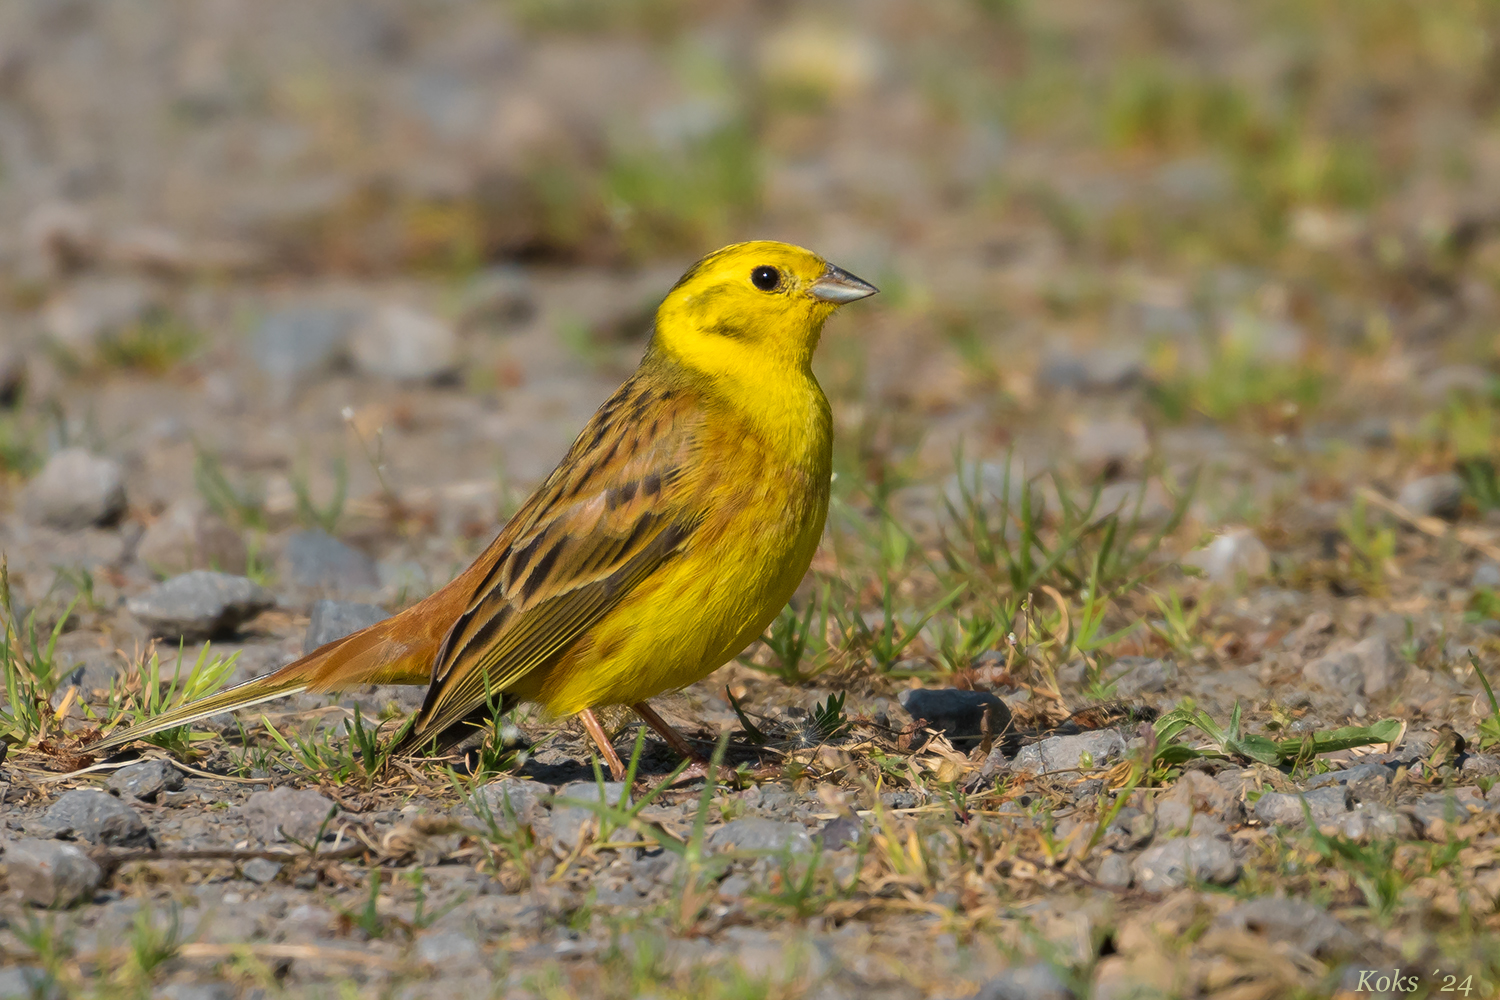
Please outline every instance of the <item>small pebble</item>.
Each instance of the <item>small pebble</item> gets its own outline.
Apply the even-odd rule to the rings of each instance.
[[[312,789],[298,789],[282,786],[268,791],[258,791],[250,795],[243,807],[243,816],[250,831],[264,843],[291,841],[309,843],[315,839],[320,828],[325,828],[325,836],[331,836],[331,831],[324,827],[325,822],[332,826],[329,815],[334,808],[333,802]]]
[[[1396,502],[1418,516],[1433,516],[1453,520],[1460,514],[1464,492],[1463,481],[1454,473],[1442,473],[1409,481],[1399,490]]]
[[[1259,797],[1252,810],[1253,816],[1263,824],[1295,827],[1303,825],[1309,813],[1315,825],[1337,818],[1351,809],[1352,799],[1346,786],[1329,785],[1303,793],[1297,794],[1266,792]]]
[[[1100,884],[1113,888],[1125,889],[1129,887],[1133,879],[1129,858],[1121,854],[1110,854],[1101,862],[1095,877]]]
[[[198,569],[211,570],[240,576],[247,570],[248,550],[240,534],[196,500],[184,500],[174,504],[146,528],[136,548],[136,560],[157,575],[168,577]]]
[[[284,582],[292,587],[340,594],[376,590],[381,585],[375,563],[367,554],[342,542],[320,529],[294,532],[287,541],[283,556],[285,567]]]
[[[1051,965],[1039,962],[1010,969],[984,983],[971,1000],[1075,1000],[1076,996]]]
[[[364,373],[400,381],[425,381],[450,373],[458,365],[458,340],[452,327],[434,317],[400,305],[387,305],[377,310],[355,329],[351,338],[351,351],[356,368]]]
[[[41,907],[67,907],[78,901],[91,898],[104,879],[102,869],[77,845],[52,840],[18,839],[3,844],[4,852],[0,856],[6,865],[8,885],[28,902]]]
[[[122,847],[142,847],[151,845],[152,839],[146,826],[137,812],[114,796],[96,789],[75,789],[65,793],[45,811],[40,819],[29,825],[51,837],[65,840],[80,839],[99,845]]]
[[[1077,769],[1081,767],[1105,768],[1125,753],[1126,745],[1123,735],[1116,729],[1105,729],[1078,734],[1052,737],[1022,747],[1009,767],[1016,773],[1046,773],[1056,771]]]
[[[1133,866],[1136,885],[1147,892],[1164,893],[1194,882],[1228,884],[1238,878],[1240,867],[1234,857],[1229,843],[1212,836],[1192,836],[1168,840],[1147,849],[1136,860]]]
[[[430,966],[448,970],[456,967],[474,965],[480,962],[482,957],[479,947],[473,939],[457,931],[439,931],[423,934],[417,941],[416,954],[419,961]]]
[[[67,531],[114,523],[126,509],[126,498],[123,468],[114,460],[93,455],[81,448],[68,448],[54,454],[36,477],[23,487],[20,506],[23,517],[28,521]]]
[[[240,625],[275,605],[275,598],[269,591],[246,578],[205,570],[196,570],[169,579],[126,601],[127,610],[151,630],[152,635],[173,640],[211,638],[233,633]]]
[[[309,653],[321,646],[377,623],[389,617],[389,613],[377,605],[323,599],[314,603],[311,610],[309,625],[303,641],[303,653]]]
[[[1478,589],[1483,588],[1493,590],[1500,589],[1500,563],[1486,560],[1476,565],[1470,577],[1469,585],[1471,589]]]
[[[120,796],[154,803],[163,791],[176,791],[182,789],[184,782],[182,773],[164,760],[148,760],[125,767],[114,773],[106,783],[106,788]]]
[[[796,855],[813,850],[812,840],[805,827],[796,822],[782,822],[756,817],[747,817],[730,822],[709,835],[707,844],[717,850],[762,851],[774,851],[789,850]]]
[[[254,858],[241,865],[241,872],[246,879],[258,884],[266,884],[274,880],[282,869],[284,865],[266,858]]]
[[[585,835],[585,831],[598,829],[598,813],[583,806],[554,802],[550,818],[553,834],[557,841],[570,850],[578,846]],[[620,782],[604,782],[602,793],[597,782],[574,782],[559,788],[556,794],[556,799],[570,799],[580,802],[601,803],[612,807],[629,800],[624,784]]]

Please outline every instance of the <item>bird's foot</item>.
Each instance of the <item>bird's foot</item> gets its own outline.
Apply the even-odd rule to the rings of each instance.
[[[585,709],[579,713],[585,728],[597,747],[608,766],[613,780],[618,782],[625,779],[627,772],[626,768],[604,731],[597,718],[591,710]]]
[[[703,768],[698,777],[706,775],[709,761],[680,734],[645,702],[639,702],[630,706],[668,745],[678,755],[693,762],[693,766]]]

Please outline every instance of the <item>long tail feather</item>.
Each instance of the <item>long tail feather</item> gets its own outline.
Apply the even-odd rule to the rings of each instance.
[[[427,684],[430,678],[431,664],[454,616],[443,614],[443,605],[435,602],[442,592],[406,611],[328,644],[277,670],[160,715],[129,729],[117,730],[86,749],[91,753],[107,752],[142,737],[217,715],[306,691],[317,692],[341,691],[369,684]]]

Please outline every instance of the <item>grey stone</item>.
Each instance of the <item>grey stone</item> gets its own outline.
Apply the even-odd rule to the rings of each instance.
[[[513,777],[503,777],[487,783],[478,790],[475,798],[483,803],[482,808],[476,804],[458,807],[461,811],[483,821],[485,811],[503,829],[511,828],[513,815],[514,822],[524,825],[533,825],[545,815],[547,804],[551,801],[552,791],[550,787],[539,782]],[[587,798],[592,801],[597,799],[594,795]]]
[[[341,593],[376,590],[380,585],[379,575],[373,560],[363,552],[348,545],[319,529],[294,532],[287,540],[284,557],[286,567],[285,582],[292,587]]]
[[[240,534],[198,501],[189,499],[176,502],[146,528],[136,547],[136,560],[160,576],[168,577],[199,569],[212,570],[240,576],[247,570],[248,550]]]
[[[1254,818],[1267,825],[1300,826],[1305,822],[1304,804],[1314,823],[1319,825],[1336,820],[1352,808],[1352,797],[1347,787],[1338,785],[1328,785],[1299,794],[1265,792],[1256,802],[1253,809]]]
[[[1240,867],[1227,842],[1211,836],[1193,836],[1168,840],[1147,849],[1134,862],[1135,885],[1149,892],[1164,893],[1193,882],[1228,884],[1238,877]]]
[[[1328,654],[1306,663],[1302,671],[1304,679],[1313,685],[1328,691],[1353,695],[1362,694],[1363,678],[1356,658],[1345,650]]]
[[[1290,945],[1302,952],[1317,958],[1328,958],[1350,953],[1358,947],[1359,939],[1336,919],[1317,906],[1303,899],[1262,897],[1238,904],[1218,917],[1216,923],[1219,927],[1258,934],[1274,943]]]
[[[1221,534],[1206,546],[1183,557],[1182,564],[1200,569],[1210,581],[1225,584],[1262,579],[1271,572],[1271,560],[1269,550],[1250,529],[1237,529]]]
[[[1064,982],[1053,967],[1040,961],[1029,965],[1009,969],[984,983],[972,1000],[1075,1000],[1076,995]]]
[[[1305,783],[1308,790],[1335,785],[1347,786],[1356,801],[1363,801],[1380,797],[1393,780],[1396,769],[1388,765],[1377,763],[1361,763],[1349,768],[1328,772],[1311,778]]]
[[[1471,575],[1469,586],[1473,589],[1500,589],[1500,563],[1486,560],[1476,565]]]
[[[1079,734],[1053,737],[1022,747],[1010,765],[1011,770],[1020,773],[1046,773],[1080,768],[1085,754],[1091,757],[1090,767],[1103,768],[1125,753],[1126,745],[1124,737],[1118,730],[1104,729]]]
[[[1431,792],[1404,806],[1401,812],[1410,819],[1421,836],[1429,840],[1443,840],[1450,836],[1455,825],[1467,823],[1476,815],[1495,808],[1482,797],[1476,789],[1467,786],[1444,792]]]
[[[1378,839],[1411,839],[1415,835],[1412,821],[1408,816],[1378,802],[1365,802],[1335,819],[1332,824],[1336,832],[1354,841],[1363,842]]]
[[[826,849],[835,850],[851,844],[857,844],[865,831],[865,824],[857,815],[849,814],[837,817],[827,822],[817,834],[822,840]]]
[[[28,902],[42,907],[65,907],[90,898],[103,881],[103,870],[78,846],[53,840],[21,839],[3,844],[8,884]]]
[[[95,844],[126,847],[149,846],[153,841],[141,817],[131,808],[110,794],[96,789],[76,789],[63,794],[33,825],[47,836],[62,839],[83,839]]]
[[[812,840],[805,827],[795,822],[783,822],[757,817],[745,817],[731,822],[713,832],[708,838],[708,844],[717,850],[762,851],[774,851],[789,850],[793,853],[805,853],[812,850]]]
[[[1313,684],[1335,693],[1372,696],[1396,687],[1404,680],[1408,671],[1408,665],[1383,637],[1372,636],[1344,650],[1331,652],[1304,665],[1303,677]]]
[[[148,760],[125,767],[114,773],[106,783],[106,787],[119,796],[154,802],[159,794],[165,791],[177,791],[183,787],[184,780],[181,772],[166,761],[160,760]]]
[[[1490,753],[1465,753],[1459,766],[1461,772],[1479,776],[1491,776],[1500,775],[1500,754]]]
[[[174,983],[161,987],[154,995],[153,1000],[235,1000],[238,991],[228,983]]]
[[[287,841],[309,843],[314,840],[335,806],[331,800],[310,789],[296,790],[285,785],[268,791],[258,791],[250,795],[243,808],[243,817],[251,833],[264,843]],[[331,830],[325,830],[325,837],[331,836]]]
[[[925,801],[925,795],[914,790],[904,790],[900,791],[880,793],[881,802],[886,808],[897,810],[914,808],[921,804]]]
[[[458,365],[458,340],[452,327],[436,318],[400,305],[386,305],[369,315],[355,330],[351,339],[351,350],[356,367],[363,373],[402,381],[428,380],[452,372]]]
[[[675,878],[679,860],[677,856],[660,849],[653,852],[645,852],[631,864],[632,879],[648,890],[653,883],[669,883]]]
[[[477,942],[461,932],[449,930],[423,934],[416,942],[416,956],[420,962],[445,971],[453,968],[478,964],[483,958]]]
[[[1133,698],[1146,694],[1161,693],[1177,675],[1177,667],[1173,661],[1159,658],[1132,656],[1118,658],[1108,669],[1106,675],[1114,684],[1115,695],[1122,698]]]
[[[207,638],[230,634],[242,624],[276,604],[275,597],[270,592],[247,578],[203,570],[195,570],[169,579],[127,601],[127,610],[151,630],[152,635],[173,640]]]
[[[1130,860],[1125,854],[1110,854],[1101,862],[1095,877],[1100,884],[1108,887],[1123,889],[1129,887],[1133,879],[1133,873],[1131,869]]]
[[[597,782],[574,782],[560,788],[556,794],[551,814],[552,829],[555,839],[569,851],[579,845],[587,831],[598,830],[598,813],[593,809],[561,802],[556,800],[569,799],[579,802],[600,803],[612,807],[629,800],[624,782],[604,782],[602,793]]]
[[[1434,516],[1449,519],[1455,519],[1461,511],[1464,489],[1462,480],[1454,473],[1443,473],[1412,480],[1403,485],[1396,498],[1398,503],[1418,516]]]
[[[1331,615],[1324,611],[1313,611],[1300,625],[1286,636],[1282,643],[1285,648],[1300,657],[1307,657],[1322,651],[1335,631],[1335,623]]]
[[[745,802],[761,812],[771,814],[789,814],[801,800],[790,788],[777,784],[756,785],[745,793]]]
[[[320,305],[306,304],[287,307],[268,314],[250,335],[249,353],[260,370],[278,381],[287,382],[318,374],[330,368],[344,355],[350,330],[358,320],[358,314],[350,309]]]
[[[23,487],[20,508],[26,521],[69,531],[96,525],[106,525],[115,522],[127,507],[123,471],[118,462],[93,455],[81,448],[67,448],[52,455],[39,474]]]
[[[1351,650],[1359,666],[1362,678],[1362,691],[1369,697],[1397,687],[1405,680],[1410,667],[1388,641],[1372,636],[1357,643]]]
[[[1000,698],[988,692],[948,688],[944,689],[910,689],[899,692],[898,701],[914,719],[926,719],[929,728],[944,732],[950,740],[981,737],[983,729],[983,718],[987,707],[991,710],[992,736],[1007,732],[1011,729],[1011,713]]]
[[[1194,812],[1190,804],[1178,801],[1162,801],[1157,804],[1155,815],[1157,837],[1163,837],[1184,833],[1194,829]],[[1198,832],[1223,832],[1219,830]]]
[[[283,868],[283,864],[273,861],[268,858],[254,858],[244,863],[241,867],[241,872],[245,878],[257,884],[266,884],[272,882]]]
[[[648,891],[633,883],[628,881],[616,887],[610,886],[597,886],[594,891],[594,904],[601,906],[636,906]]]
[[[378,623],[391,615],[378,605],[324,599],[314,602],[311,611],[309,625],[303,641],[303,653],[309,653],[321,646]]]

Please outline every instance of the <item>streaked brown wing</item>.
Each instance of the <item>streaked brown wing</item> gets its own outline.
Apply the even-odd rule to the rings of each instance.
[[[699,522],[683,494],[680,472],[691,457],[702,411],[676,393],[654,390],[639,378],[625,384],[595,415],[556,470],[520,511],[495,544],[506,546],[477,586],[468,607],[453,626],[435,662],[430,687],[407,742],[415,744],[450,727],[484,704],[489,692],[500,692],[562,654],[630,591],[683,549]]]

